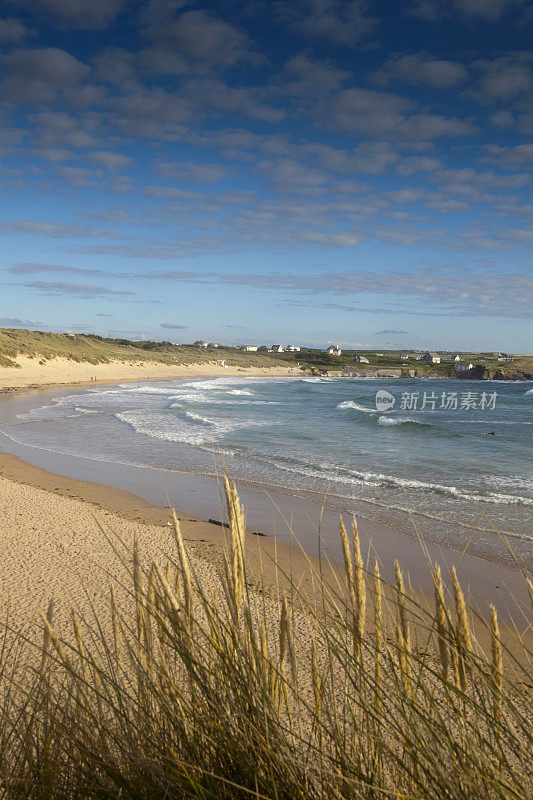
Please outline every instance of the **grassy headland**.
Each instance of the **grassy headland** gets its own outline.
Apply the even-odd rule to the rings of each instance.
[[[506,379],[529,380],[533,379],[533,356],[523,355],[513,355],[509,361],[502,362],[492,353],[460,353],[462,364],[473,364],[473,369],[467,373],[457,373],[455,361],[449,360],[449,354],[442,352],[441,363],[426,363],[413,357],[405,358],[401,351],[343,350],[340,356],[330,355],[322,351],[303,348],[298,355],[298,360],[307,367],[314,370],[318,374],[327,372],[332,373],[345,371],[372,374],[381,370],[385,371],[389,370],[398,371],[404,377],[426,377],[492,379]],[[369,363],[353,363],[356,356],[363,356]]]

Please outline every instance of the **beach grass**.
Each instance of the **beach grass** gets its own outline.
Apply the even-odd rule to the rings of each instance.
[[[295,367],[297,362],[292,354],[249,353],[226,347],[207,348],[184,345],[177,345],[167,341],[132,341],[125,339],[105,338],[92,334],[69,334],[27,330],[23,329],[0,329],[0,367],[15,367],[19,366],[15,360],[18,356],[26,356],[44,362],[57,358],[65,358],[75,362],[98,364],[114,361],[125,362],[153,362],[172,365],[207,364],[222,359],[230,366],[255,367]]]
[[[199,579],[174,515],[175,555],[165,563],[142,559],[136,542],[131,553],[111,531],[102,531],[129,574],[128,602],[118,607],[116,587],[110,590],[108,615],[81,620],[73,609],[70,631],[58,632],[52,603],[42,616],[42,644],[27,646],[27,633],[13,634],[7,621],[0,658],[0,795],[4,800],[74,798],[168,800],[172,798],[302,800],[343,798],[446,800],[525,799],[533,796],[531,715],[531,653],[522,632],[515,625],[513,653],[504,643],[495,608],[486,621],[470,609],[455,573],[449,586],[444,585],[439,566],[430,564],[435,590],[433,606],[415,601],[398,563],[394,585],[381,580],[379,563],[367,565],[362,557],[356,524],[340,527],[345,572],[337,582],[326,578],[323,566],[313,567],[317,592],[306,600],[289,571],[283,574],[289,591],[250,590],[247,580],[245,518],[235,487],[225,480],[229,528],[222,570],[209,584]],[[482,649],[477,632],[484,628],[489,644]]]

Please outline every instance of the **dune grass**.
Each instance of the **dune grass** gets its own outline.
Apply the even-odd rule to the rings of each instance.
[[[78,334],[73,336],[66,334],[18,329],[0,329],[0,367],[18,366],[14,359],[21,355],[45,361],[61,357],[75,361],[95,364],[113,361],[133,362],[146,361],[179,365],[209,363],[223,358],[229,366],[258,367],[296,367],[296,361],[293,354],[246,353],[232,348],[221,347],[216,349],[174,344],[166,341],[158,342],[154,341],[136,342],[124,339],[105,338],[91,334]]]
[[[6,649],[25,642],[6,634],[0,667],[2,710],[0,721],[0,795],[4,800],[74,798],[167,800],[171,798],[302,800],[338,798],[448,800],[525,799],[533,794],[530,651],[516,630],[521,657],[509,653],[500,634],[496,611],[472,626],[472,614],[454,573],[451,587],[444,587],[439,567],[434,566],[435,606],[428,610],[411,598],[398,564],[394,586],[382,581],[378,564],[365,570],[355,523],[350,533],[340,524],[345,569],[343,581],[327,584],[320,569],[316,572],[320,602],[305,601],[292,580],[288,597],[249,592],[246,576],[244,514],[234,486],[226,482],[229,528],[223,573],[209,585],[199,579],[175,519],[175,556],[166,563],[142,563],[136,543],[132,554],[111,535],[110,541],[128,569],[131,582],[128,607],[118,608],[114,589],[110,596],[108,617],[82,621],[72,612],[72,633],[61,636],[54,625],[52,605],[42,618],[43,641],[23,667]],[[484,653],[474,635],[485,624],[491,644]]]

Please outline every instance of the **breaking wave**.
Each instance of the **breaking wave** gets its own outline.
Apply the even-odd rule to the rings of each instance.
[[[383,426],[417,425],[424,427],[433,427],[428,423],[424,422],[405,417],[392,417],[380,416],[378,419],[378,425]]]
[[[342,410],[347,409],[351,409],[362,412],[376,414],[376,410],[367,407],[350,400],[339,403],[336,407],[337,409]]]

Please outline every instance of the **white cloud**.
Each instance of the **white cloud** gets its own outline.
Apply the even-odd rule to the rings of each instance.
[[[441,168],[442,166],[441,162],[434,157],[428,156],[409,156],[404,158],[396,165],[395,169],[397,173],[404,176],[408,176],[422,172],[430,172]]]
[[[283,1],[274,4],[281,19],[289,24],[293,33],[303,38],[320,39],[340,45],[353,45],[363,40],[367,39],[377,24],[377,19],[369,13],[369,3],[364,0],[294,0],[290,2]]]
[[[496,163],[507,168],[525,168],[533,166],[533,144],[528,143],[512,146],[486,145],[485,148],[486,156],[484,160]]]
[[[388,60],[383,67],[375,73],[375,81],[382,85],[386,85],[392,81],[405,82],[417,86],[426,86],[439,89],[448,88],[458,85],[466,81],[468,77],[468,73],[465,67],[459,62],[437,59],[424,52],[415,54],[403,55],[399,54]]]
[[[414,16],[430,21],[438,21],[441,17],[459,15],[465,18],[477,18],[491,22],[495,22],[505,13],[514,7],[518,7],[527,0],[415,0],[407,9],[407,12]]]
[[[55,101],[60,90],[70,87],[86,77],[89,71],[89,67],[64,50],[53,48],[18,49],[1,59],[7,75],[4,84],[5,92],[10,98],[19,102],[41,103]]]
[[[110,296],[130,296],[136,293],[124,290],[113,290],[102,286],[81,284],[66,282],[32,281],[29,281],[19,284],[29,289],[34,289],[46,294],[55,295],[60,295],[75,296],[80,298],[87,299]]]
[[[247,33],[230,24],[221,18],[202,10],[191,10],[175,16],[173,3],[165,7],[160,4],[152,4],[146,8],[143,17],[146,22],[144,32],[147,38],[161,47],[180,56],[200,62],[204,65],[215,65],[221,67],[228,67],[241,62],[257,61],[258,55],[253,49],[252,43]],[[150,12],[154,5],[158,5],[158,13],[154,15]]]
[[[523,106],[527,109],[533,102],[533,55],[529,53],[517,53],[492,60],[482,59],[474,61],[472,66],[479,76],[476,83],[470,92],[478,101],[485,104],[502,103],[510,103],[518,107]]]
[[[0,42],[18,42],[29,35],[30,35],[30,31],[21,20],[13,18],[0,18]]]
[[[165,179],[173,179],[204,183],[216,183],[223,179],[227,173],[227,169],[219,163],[215,162],[210,163],[196,162],[184,162],[165,163],[161,163],[157,165],[158,174]]]
[[[533,314],[533,275],[519,272],[483,271],[472,271],[437,268],[416,272],[359,270],[348,272],[325,272],[313,275],[292,274],[221,274],[160,273],[152,276],[173,282],[203,281],[253,287],[279,292],[283,290],[300,293],[318,295],[322,294],[357,295],[368,293],[420,299],[427,305],[431,304],[433,312],[453,315],[528,318]]]
[[[0,317],[0,326],[11,328],[38,328],[43,327],[43,323],[33,321],[14,317]]]
[[[104,167],[109,170],[114,170],[129,166],[132,162],[131,157],[115,152],[102,150],[100,151],[92,151],[85,156],[89,161],[97,165]]]
[[[269,183],[279,191],[286,193],[320,194],[329,180],[328,174],[323,171],[303,164],[292,159],[280,159],[259,162],[259,168],[263,172]]]
[[[60,265],[31,262],[22,262],[14,265],[7,270],[10,274],[26,275],[30,275],[42,273],[67,273],[81,275],[105,275],[106,273],[101,270],[76,267],[65,265]]]
[[[478,17],[493,21],[499,20],[502,14],[514,6],[523,4],[526,0],[455,0],[454,7],[466,16]]]
[[[46,14],[48,20],[54,19],[65,25],[83,30],[98,29],[104,28],[113,21],[123,8],[125,0],[23,0],[24,4],[29,5],[33,11],[40,11]]]

